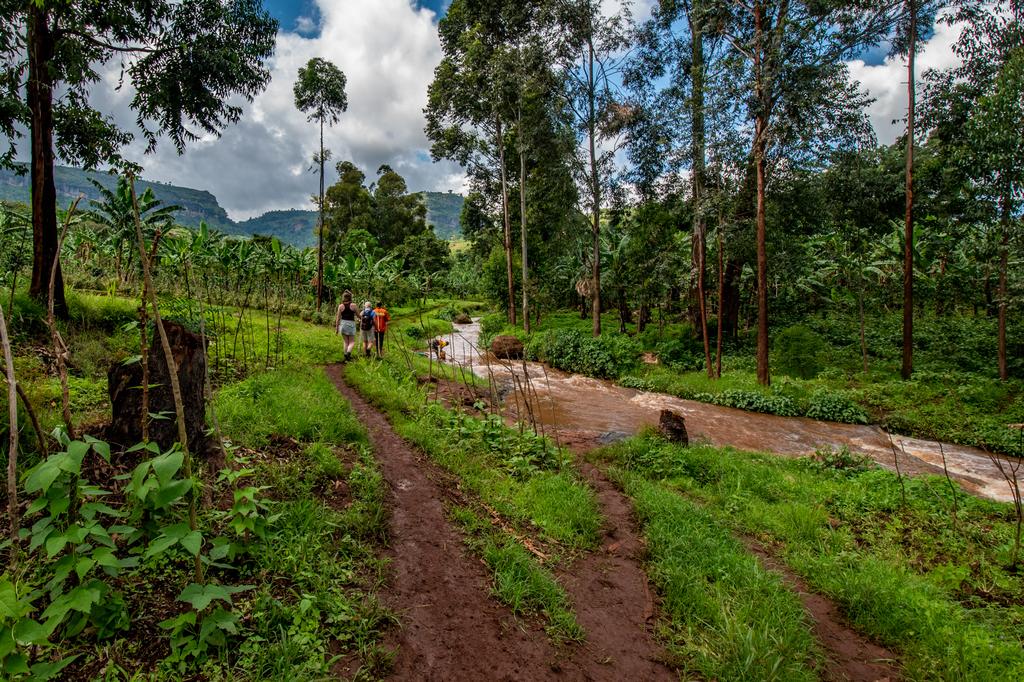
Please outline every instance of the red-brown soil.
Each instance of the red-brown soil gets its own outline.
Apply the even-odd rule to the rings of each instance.
[[[555,678],[556,655],[542,630],[528,628],[489,597],[490,579],[483,563],[467,554],[462,538],[445,517],[443,502],[445,495],[434,465],[395,433],[385,418],[344,382],[340,366],[326,370],[368,432],[383,475],[390,488],[390,587],[382,599],[398,616],[401,625],[388,642],[397,651],[392,676],[397,679],[436,680],[498,680]]]
[[[595,470],[592,478],[608,522],[602,550],[583,556],[559,576],[572,597],[579,622],[586,630],[588,639],[583,645],[554,648],[541,629],[517,619],[489,596],[491,579],[483,563],[467,554],[463,539],[445,516],[443,501],[450,496],[445,476],[423,454],[400,438],[384,417],[344,382],[340,366],[326,370],[367,430],[383,474],[390,487],[390,583],[383,601],[397,613],[401,624],[389,642],[397,651],[392,676],[397,679],[437,680],[504,680],[508,679],[637,680],[677,679],[659,660],[662,654],[647,631],[654,607],[638,557],[644,549],[633,528],[628,502]]]
[[[867,639],[848,626],[836,604],[827,598],[810,590],[804,581],[773,555],[769,549],[754,538],[743,538],[744,543],[765,567],[780,574],[787,585],[796,592],[811,620],[815,636],[824,649],[827,656],[825,678],[831,682],[873,682],[894,681],[901,678],[895,653]]]
[[[600,549],[596,552],[585,554],[559,575],[559,580],[571,596],[580,625],[587,631],[588,639],[584,647],[574,655],[573,660],[601,666],[602,675],[593,679],[622,680],[675,680],[679,677],[663,663],[664,653],[654,640],[650,632],[655,616],[655,603],[641,561],[646,548],[637,530],[630,503],[597,468],[587,463],[579,462],[580,471],[595,490],[605,523]]]

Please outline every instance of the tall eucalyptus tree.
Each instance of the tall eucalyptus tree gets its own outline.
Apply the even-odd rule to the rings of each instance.
[[[334,125],[339,121],[341,113],[347,111],[348,103],[345,88],[347,82],[344,73],[329,61],[317,57],[309,60],[305,67],[300,67],[294,89],[295,104],[298,109],[307,114],[307,120],[319,123],[319,151],[315,158],[319,168],[319,192],[317,198],[318,217],[316,309],[321,310],[323,294],[324,211],[325,177],[324,169],[327,155],[324,145],[324,125]]]
[[[608,197],[614,171],[615,142],[623,131],[629,112],[623,105],[619,85],[628,57],[629,35],[632,19],[627,6],[610,16],[603,12],[602,3],[597,0],[554,0],[552,6],[557,18],[559,40],[552,42],[567,82],[566,99],[574,118],[581,145],[580,181],[581,195],[590,217],[592,251],[590,257],[592,324],[594,337],[601,334],[601,226],[602,204]]]

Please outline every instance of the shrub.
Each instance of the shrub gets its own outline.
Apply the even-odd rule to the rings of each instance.
[[[452,306],[450,305],[444,308],[443,308],[436,313],[435,317],[442,320],[451,321],[460,313]]]
[[[494,313],[482,317],[480,321],[480,342],[484,347],[489,346],[491,340],[503,329],[507,322],[507,316],[503,313]]]
[[[634,366],[640,351],[636,343],[627,337],[619,335],[607,335],[595,338],[587,336],[576,330],[568,329],[558,329],[535,335],[527,346],[527,354],[531,357],[544,361],[555,367],[563,370],[600,378],[613,378],[618,376],[625,370]]]
[[[756,391],[737,389],[730,389],[714,395],[703,393],[695,395],[694,399],[701,401],[744,410],[786,416],[798,416],[800,413],[795,402],[789,397],[764,393]]]
[[[618,380],[619,385],[637,390],[646,391],[653,391],[657,389],[651,381],[632,375],[627,375]]]
[[[822,369],[820,356],[825,349],[825,344],[821,337],[804,325],[794,325],[786,329],[777,336],[775,343],[775,348],[779,370],[783,373],[796,378],[809,379],[814,378]]]
[[[864,411],[857,404],[844,394],[823,388],[815,391],[810,398],[806,416],[817,420],[863,424],[868,423],[868,418]]]
[[[830,446],[818,449],[811,459],[815,466],[823,470],[830,470],[852,475],[878,468],[876,462],[869,456],[850,452],[849,448],[845,445],[838,449],[834,449]]]
[[[695,349],[691,344],[675,339],[660,342],[656,347],[656,352],[660,361],[668,366],[678,369],[689,370],[699,370],[704,368],[703,348]]]

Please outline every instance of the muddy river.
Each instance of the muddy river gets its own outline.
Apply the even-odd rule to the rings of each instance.
[[[750,412],[616,386],[611,382],[558,371],[538,363],[498,360],[478,348],[480,324],[457,325],[449,340],[448,361],[473,370],[476,375],[489,379],[505,397],[510,419],[534,420],[549,434],[572,446],[583,448],[620,439],[638,432],[644,426],[657,424],[662,409],[669,409],[683,416],[691,439],[703,439],[715,445],[793,456],[810,455],[823,446],[848,447],[850,451],[868,455],[884,467],[895,469],[894,450],[886,433],[878,426],[852,425]],[[914,438],[892,435],[902,472],[943,474],[943,453],[950,473],[965,489],[990,499],[1012,501],[1010,488],[993,460],[980,449]]]

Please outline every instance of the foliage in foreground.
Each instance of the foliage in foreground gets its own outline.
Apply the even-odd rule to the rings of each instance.
[[[31,504],[24,523],[27,542],[17,568],[7,565],[0,579],[0,677],[45,676],[123,679],[142,673],[156,679],[180,679],[183,669],[216,679],[311,679],[330,674],[339,654],[363,664],[356,676],[377,676],[387,668],[389,655],[379,647],[380,634],[392,618],[372,597],[383,569],[377,552],[385,537],[384,487],[361,429],[345,402],[311,361],[328,361],[336,350],[331,332],[285,320],[283,341],[291,366],[226,386],[216,400],[217,413],[230,439],[228,466],[199,480],[183,477],[181,452],[157,452],[150,446],[119,455],[95,439],[67,442],[45,460],[31,450],[22,453],[21,491]],[[105,373],[107,363],[131,352],[138,333],[119,329],[134,312],[129,302],[117,298],[71,295],[72,320],[65,331],[72,351],[72,404],[78,424],[106,418]],[[34,351],[32,325],[21,326],[15,364],[30,396],[52,395],[54,381]],[[185,500],[191,490],[203,488],[211,503],[200,510],[196,531],[189,528]],[[60,420],[51,406],[39,415],[47,425]],[[203,580],[196,580],[193,563],[198,554],[204,569]]]

